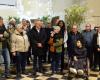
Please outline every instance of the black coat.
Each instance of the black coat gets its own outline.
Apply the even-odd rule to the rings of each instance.
[[[3,48],[8,48],[8,45],[7,40],[3,35],[3,41],[0,37],[0,42],[2,42],[2,48],[5,49]],[[0,28],[0,34],[4,35],[4,33],[6,30],[5,25],[2,25]]]
[[[3,32],[6,31],[5,25],[2,25],[0,28],[0,34],[1,34],[5,33]]]
[[[93,39],[93,46],[94,54],[97,50],[98,47],[99,49],[99,45],[97,45],[97,40],[98,34],[96,34],[98,33],[94,34]]]
[[[87,52],[86,48],[83,47],[81,48],[76,47],[74,51],[74,56],[75,56],[80,59],[82,58],[86,58],[87,56]]]
[[[39,34],[35,27],[34,26],[30,32],[29,36],[30,40],[30,43],[32,47],[33,55],[39,55],[37,56],[41,55],[44,55],[44,52],[43,51],[46,39],[46,34],[45,29],[41,28]],[[41,48],[40,49],[37,45],[37,43],[42,43],[43,47]]]
[[[49,41],[51,33],[52,30],[53,32],[53,28],[45,28],[47,36],[47,43]]]
[[[74,50],[76,46],[76,41],[78,40],[82,40],[83,42],[83,38],[81,34],[82,33],[77,32],[77,34],[72,33],[74,32],[69,32],[68,35],[68,39],[67,43],[68,47],[68,52],[69,56],[72,56],[74,52]]]

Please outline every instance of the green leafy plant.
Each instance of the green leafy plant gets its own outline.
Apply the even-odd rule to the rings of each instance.
[[[13,16],[9,16],[8,19],[8,21],[13,18],[16,20],[16,24],[19,24],[20,20],[20,18],[18,17]]]
[[[87,8],[82,6],[76,5],[74,5],[69,8],[65,9],[65,21],[67,24],[68,32],[70,30],[73,24],[77,24],[79,27],[85,20],[85,14],[87,10]]]
[[[44,23],[46,26],[49,21],[50,23],[50,15],[46,16],[42,16],[44,17],[40,18]]]

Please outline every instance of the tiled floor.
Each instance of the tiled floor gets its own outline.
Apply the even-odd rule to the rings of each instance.
[[[66,76],[66,78],[63,78],[63,75],[57,75],[55,74],[50,77],[42,75],[38,76],[39,77],[33,78],[27,77],[27,75],[23,75],[23,78],[21,79],[20,80],[68,80]],[[99,80],[98,77],[94,77],[93,76],[89,77],[89,80]],[[5,80],[18,80],[20,79],[2,79]],[[80,79],[72,79],[75,80],[82,80]],[[0,80],[1,80],[1,79],[0,78]]]
[[[20,79],[16,79],[16,76],[15,75],[11,75],[13,76],[12,79],[1,79],[0,77],[0,80],[69,80],[67,79],[67,70],[65,70],[64,73],[66,73],[66,74],[62,75],[58,74],[50,75],[50,71],[44,74],[38,73],[37,72],[37,77],[33,78],[35,77],[30,77],[29,75],[31,74],[25,75],[21,75],[24,77]],[[98,72],[95,72],[91,71],[90,70],[89,75],[90,73],[89,80],[100,80],[100,79],[98,79],[100,76]],[[31,67],[33,66],[29,66],[29,67],[26,68],[28,69],[33,68]],[[82,80],[80,79],[72,79],[75,80]],[[32,71],[32,70],[31,69],[31,71]]]

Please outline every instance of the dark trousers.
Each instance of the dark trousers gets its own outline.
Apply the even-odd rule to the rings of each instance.
[[[16,66],[17,74],[25,71],[26,61],[26,53],[24,52],[16,52]]]
[[[99,71],[100,69],[100,52],[96,51],[94,54],[94,68],[98,67],[96,66],[99,65]]]
[[[48,63],[52,62],[51,61],[51,57],[50,50],[48,50]]]
[[[99,55],[97,51],[95,51],[94,54],[94,68],[96,68],[99,62]]]
[[[44,49],[44,53],[43,60],[45,62],[49,62],[50,64],[51,60],[49,48],[49,45],[47,44]]]
[[[31,55],[31,47],[29,47],[29,49],[27,53],[27,64],[30,65],[30,57],[32,60]]]
[[[37,72],[37,70],[42,71],[43,67],[42,66],[42,57],[43,59],[42,55],[34,55],[33,62],[33,68],[34,72]]]
[[[99,72],[100,70],[100,52],[98,52],[99,56],[98,55],[99,59],[98,57],[99,61],[98,59],[99,63]]]
[[[46,63],[47,61],[47,57],[48,53],[47,55],[48,50],[48,46],[47,45],[45,46],[43,52],[44,50],[43,61],[44,62]]]
[[[86,47],[87,49],[87,56],[89,60],[90,68],[94,67],[93,66],[93,48],[91,47]]]
[[[51,64],[52,72],[57,71],[59,71],[59,67],[61,59],[61,53],[51,53],[51,59],[52,57]]]
[[[50,51],[48,50],[43,57],[43,62],[47,62],[50,63],[51,62],[51,58]]]
[[[64,58],[65,52],[63,51],[65,51],[64,47],[63,47],[61,55],[61,73],[63,71],[64,67]]]

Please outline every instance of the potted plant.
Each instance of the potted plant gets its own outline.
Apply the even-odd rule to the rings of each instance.
[[[85,20],[85,14],[87,10],[86,7],[80,6],[78,5],[74,5],[69,8],[66,8],[65,11],[65,23],[66,21],[68,31],[70,31],[71,28],[73,24],[77,24],[79,29],[81,27],[79,27]]]
[[[50,23],[50,15],[46,15],[48,16],[44,16],[39,19],[43,21],[46,26],[49,21]]]

